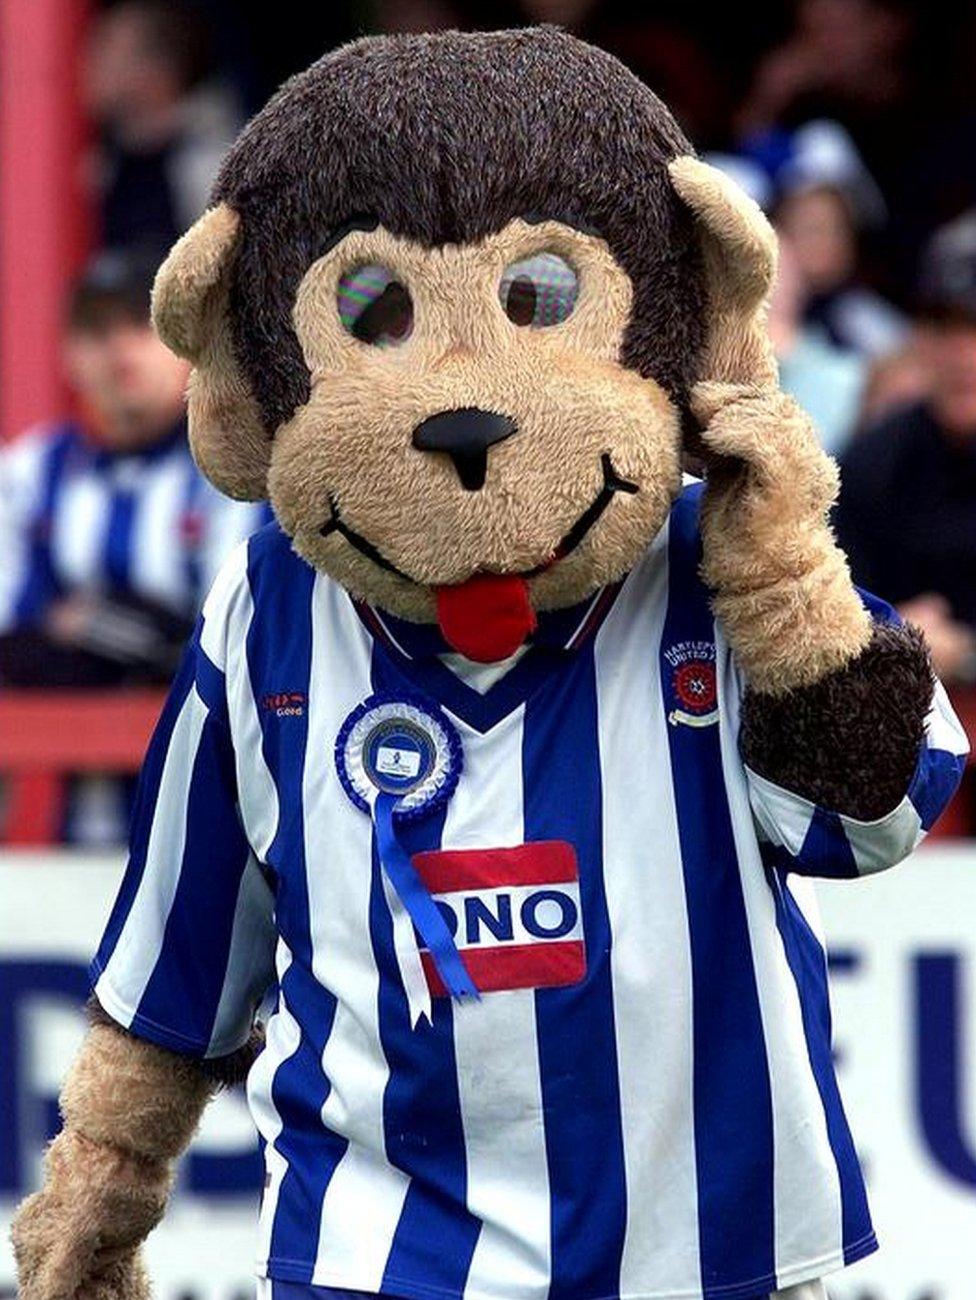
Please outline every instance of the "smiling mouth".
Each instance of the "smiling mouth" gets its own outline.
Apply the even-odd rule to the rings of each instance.
[[[639,485],[620,476],[614,468],[610,454],[604,452],[601,457],[603,483],[597,495],[564,536],[549,559],[538,565],[517,575],[527,580],[540,575],[572,553],[581,543],[602,516],[616,494],[636,495],[640,490]],[[382,569],[416,585],[421,585],[389,560],[371,541],[353,529],[342,519],[336,498],[329,495],[330,517],[318,531],[324,539],[335,533],[343,537],[349,544]]]

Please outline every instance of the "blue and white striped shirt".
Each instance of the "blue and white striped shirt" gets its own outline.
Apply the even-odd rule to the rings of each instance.
[[[136,1034],[187,1054],[217,1057],[242,1045],[264,992],[274,990],[275,1008],[247,1089],[268,1161],[257,1266],[260,1276],[428,1300],[743,1300],[827,1274],[875,1249],[863,1184],[832,1068],[825,958],[804,876],[866,874],[907,855],[953,792],[968,746],[940,690],[928,721],[928,739],[908,796],[884,818],[867,824],[818,808],[744,769],[736,744],[742,681],[697,577],[697,494],[691,490],[622,587],[541,620],[540,642],[483,691],[464,681],[438,656],[435,633],[356,606],[337,584],[303,564],[274,525],[236,552],[219,577],[147,758],[129,868],[91,974],[102,1006]],[[411,853],[568,842],[579,864],[572,895],[586,954],[584,971],[559,987],[511,986],[459,1005],[435,996],[432,1021],[412,1029],[371,820],[346,797],[333,754],[344,719],[371,694],[430,701],[461,733],[465,768],[447,808],[402,828]],[[468,925],[462,955],[507,943],[499,927]]]
[[[240,541],[268,521],[267,507],[237,504],[220,495],[201,476],[190,455],[183,421],[168,436],[154,445],[128,454],[102,450],[73,423],[30,431],[0,452],[0,587],[0,633],[40,623],[48,606],[59,597],[80,591],[137,597],[160,605],[192,622],[225,557]]]

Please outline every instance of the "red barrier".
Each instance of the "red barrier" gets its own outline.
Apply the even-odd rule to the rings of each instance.
[[[0,770],[8,789],[7,806],[0,837],[7,844],[28,845],[48,844],[57,840],[62,816],[65,778],[72,774],[132,774],[138,770],[165,696],[161,693],[142,689],[106,692],[9,690],[0,693]],[[973,754],[962,789],[932,832],[938,838],[976,834],[976,788]],[[976,738],[976,688],[953,692],[953,703],[968,735]]]
[[[9,690],[0,694],[0,775],[4,776],[8,799],[1,838],[8,844],[27,845],[48,844],[57,840],[62,818],[65,777],[72,774],[130,774],[138,771],[164,698],[158,691],[130,690],[109,692]]]
[[[91,0],[0,0],[0,419],[0,439],[12,437],[29,424],[64,415],[67,405],[60,364],[60,342],[64,289],[89,250],[91,230],[91,196],[84,177],[85,147],[88,131],[80,102],[81,53]]]

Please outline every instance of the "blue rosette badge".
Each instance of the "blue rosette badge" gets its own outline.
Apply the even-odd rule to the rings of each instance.
[[[338,776],[350,800],[373,820],[379,857],[384,871],[384,891],[393,922],[394,946],[414,1028],[423,1017],[431,1021],[430,994],[415,935],[424,942],[450,995],[456,999],[479,997],[445,920],[425,886],[397,834],[397,826],[430,815],[449,801],[457,786],[463,766],[463,751],[457,730],[442,712],[425,702],[375,694],[356,707],[346,719],[337,737],[335,753]]]

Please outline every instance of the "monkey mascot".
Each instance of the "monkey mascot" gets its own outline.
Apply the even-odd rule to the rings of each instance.
[[[47,1185],[22,1207],[14,1229],[23,1300],[138,1300],[148,1293],[138,1247],[162,1215],[174,1168],[216,1087],[244,1076],[268,1165],[256,1250],[259,1294],[278,1300],[361,1294],[428,1300],[725,1300],[823,1295],[821,1277],[876,1248],[861,1177],[832,1069],[824,952],[808,907],[804,877],[859,877],[888,867],[909,853],[952,793],[966,746],[915,631],[853,586],[826,519],[838,482],[804,415],[779,389],[763,322],[775,241],[757,207],[695,155],[665,106],[614,59],[555,29],[364,39],[331,54],[285,85],[229,151],[208,209],[160,268],[153,301],[159,335],[195,367],[189,397],[192,442],[203,473],[231,497],[271,500],[277,519],[229,559],[210,596],[145,760],[127,872],[93,968],[93,1026],[63,1088],[64,1127],[47,1154]],[[689,448],[705,463],[704,487],[681,476]],[[266,1042],[252,1046],[256,1013],[267,1003]]]

